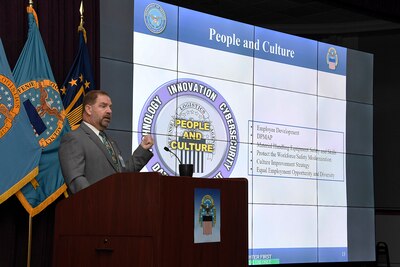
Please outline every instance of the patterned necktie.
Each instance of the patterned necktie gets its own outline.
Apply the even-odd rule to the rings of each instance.
[[[117,170],[120,171],[120,166],[116,155],[113,148],[112,148],[111,144],[103,131],[100,131],[99,134],[101,138],[103,143],[107,149],[112,158],[112,159],[114,163],[117,167]]]

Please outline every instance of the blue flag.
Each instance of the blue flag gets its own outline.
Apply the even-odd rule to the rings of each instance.
[[[29,26],[28,37],[22,52],[16,64],[14,71],[14,76],[20,97],[27,108],[28,115],[36,134],[37,141],[42,150],[39,165],[39,173],[34,180],[29,183],[18,192],[17,196],[29,214],[33,217],[45,208],[66,191],[66,187],[61,171],[58,155],[58,149],[61,137],[70,130],[65,114],[62,102],[57,85],[54,78],[48,58],[39,30],[36,19],[37,17],[35,11],[32,7],[28,7],[28,18]]]
[[[71,68],[60,90],[63,103],[71,129],[76,129],[80,124],[82,120],[82,104],[84,95],[89,91],[95,89],[94,82],[88,49],[86,43],[86,32],[82,25],[78,26],[79,38],[79,47],[78,52]]]
[[[0,38],[0,204],[19,190],[33,179],[38,173],[38,168],[41,150],[34,134],[33,130],[19,96],[4,50],[2,43]]]

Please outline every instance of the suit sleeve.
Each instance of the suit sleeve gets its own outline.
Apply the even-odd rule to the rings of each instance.
[[[85,157],[83,149],[78,140],[74,135],[68,134],[62,137],[61,142],[59,149],[59,156],[61,167],[65,182],[72,193],[75,193],[89,186],[90,185],[85,175]]]
[[[153,155],[154,154],[150,151],[145,149],[141,146],[139,145],[130,158],[126,163],[126,171],[133,172],[139,172],[148,162],[152,157]]]

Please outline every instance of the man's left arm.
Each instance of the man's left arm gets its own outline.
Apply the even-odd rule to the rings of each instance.
[[[153,156],[153,154],[150,150],[154,143],[154,141],[151,135],[145,135],[143,138],[141,143],[133,153],[129,160],[126,163],[126,171],[135,172],[139,172],[148,162]]]

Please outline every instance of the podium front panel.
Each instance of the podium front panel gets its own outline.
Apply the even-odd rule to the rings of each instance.
[[[59,202],[56,208],[53,266],[139,266],[160,267],[213,266],[217,267],[248,266],[248,215],[247,180],[242,178],[216,179],[162,176],[157,173],[121,173],[108,177],[68,198]],[[194,206],[194,192],[196,188],[220,189],[221,215],[220,242],[194,244],[194,217],[196,213]]]

